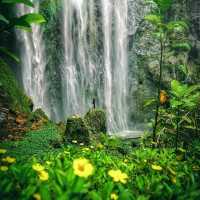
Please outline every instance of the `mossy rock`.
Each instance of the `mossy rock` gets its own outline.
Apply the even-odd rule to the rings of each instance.
[[[100,109],[90,109],[86,114],[84,118],[86,122],[92,129],[95,133],[101,133],[101,132],[105,133],[106,131],[106,112],[104,110]]]
[[[47,115],[45,113],[41,108],[36,109],[33,113],[32,111],[30,118],[30,121],[34,122],[38,121],[42,119],[46,121],[48,121],[49,120]]]
[[[65,133],[65,137],[66,141],[70,143],[74,141],[78,141],[76,142],[81,143],[88,144],[90,140],[90,129],[84,119],[79,116],[73,116],[69,118],[68,117],[67,121]]]

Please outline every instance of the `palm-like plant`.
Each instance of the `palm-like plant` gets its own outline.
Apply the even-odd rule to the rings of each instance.
[[[43,16],[37,13],[32,13],[26,14],[22,16],[18,17],[9,17],[4,14],[1,13],[1,10],[0,13],[0,35],[2,35],[14,28],[20,29],[26,31],[31,31],[31,24],[36,23],[36,24],[40,24],[45,22],[45,20]],[[0,2],[0,6],[11,5],[13,6],[20,3],[30,7],[34,7],[34,4],[29,0],[1,0]],[[0,53],[5,55],[17,62],[19,62],[20,61],[18,57],[4,46],[0,46]],[[2,59],[1,56],[0,59]]]

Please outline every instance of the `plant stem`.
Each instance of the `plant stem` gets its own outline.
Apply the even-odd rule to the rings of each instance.
[[[153,141],[156,142],[156,134],[158,122],[159,111],[160,105],[160,95],[161,87],[162,75],[163,61],[163,57],[164,47],[162,38],[160,38],[160,58],[159,69],[160,67],[158,86],[157,99],[156,110],[155,117],[155,121],[153,131]]]
[[[177,154],[178,146],[179,132],[179,107],[177,111],[176,125],[176,142],[175,140],[176,144],[176,152]]]

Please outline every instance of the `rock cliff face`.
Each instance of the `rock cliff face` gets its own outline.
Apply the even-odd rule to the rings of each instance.
[[[143,20],[145,15],[149,13],[151,10],[156,9],[155,4],[149,4],[146,6],[144,6],[144,1],[139,1],[141,2],[137,2],[137,9],[141,12],[137,13],[138,17],[136,29],[134,35],[130,37],[129,50],[130,59],[129,61],[130,65],[137,65],[132,69],[136,70],[132,72],[133,76],[134,76],[131,90],[132,96],[135,100],[136,98],[135,107],[132,109],[136,111],[131,114],[134,119],[150,118],[151,114],[147,115],[143,107],[145,99],[147,99],[155,96],[155,90],[158,78],[159,70],[159,45],[152,37],[149,31],[153,28],[148,23]],[[178,56],[171,56],[167,62],[176,64],[175,63],[179,62],[183,63],[187,65],[190,76],[189,82],[198,82],[200,75],[200,0],[174,0],[172,7],[169,11],[165,16],[166,20],[183,20],[189,23],[189,32],[187,36],[189,38],[189,42],[191,46],[191,50]],[[169,69],[165,68],[163,73],[166,75],[163,78],[163,87],[168,86],[170,82],[174,77],[172,71]]]
[[[194,77],[196,81],[199,81],[200,75],[200,1],[196,0],[189,0],[187,5],[188,11],[187,9],[187,14],[190,21],[190,38],[192,45],[192,49],[189,56],[189,60],[192,66],[194,67],[193,72]]]

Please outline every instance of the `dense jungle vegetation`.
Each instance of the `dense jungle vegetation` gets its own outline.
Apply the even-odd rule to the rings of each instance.
[[[59,8],[59,0],[42,0],[40,13],[31,12],[20,16],[16,16],[14,10],[19,4],[31,8],[35,7],[35,2],[30,0],[0,0],[0,130],[0,199],[24,199],[47,200],[51,199],[66,200],[110,200],[162,200],[166,199],[195,200],[200,199],[200,79],[200,65],[197,48],[198,44],[193,44],[191,40],[191,22],[183,16],[173,17],[178,9],[172,0],[146,0],[145,5],[153,2],[156,7],[143,17],[141,23],[145,24],[145,29],[140,31],[140,37],[144,31],[148,36],[146,43],[152,40],[157,51],[155,55],[150,55],[151,59],[157,59],[157,64],[154,68],[154,73],[149,75],[155,79],[153,87],[155,91],[151,97],[142,98],[142,109],[150,116],[142,135],[136,138],[122,138],[107,133],[107,115],[105,110],[96,106],[93,98],[93,107],[82,116],[74,115],[58,123],[50,119],[41,108],[34,109],[34,101],[26,94],[17,78],[16,69],[21,63],[20,57],[16,50],[16,30],[23,32],[32,32],[32,25],[45,26],[45,30],[52,41],[52,45],[57,46],[51,34],[58,31],[53,24],[57,19],[55,14]],[[178,0],[175,4],[183,8],[189,1]],[[146,68],[148,59],[141,58],[138,62]],[[55,62],[53,53],[49,62]],[[58,51],[55,46],[52,52]],[[170,70],[170,78],[166,79]]]

